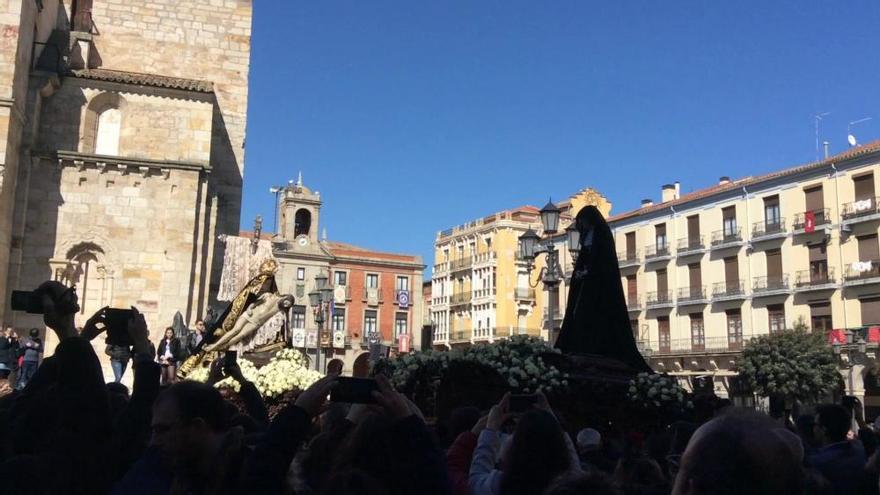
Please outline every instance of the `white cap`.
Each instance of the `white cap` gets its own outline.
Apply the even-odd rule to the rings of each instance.
[[[601,435],[597,430],[590,428],[586,428],[578,432],[576,439],[578,449],[583,450],[599,447],[601,444]]]

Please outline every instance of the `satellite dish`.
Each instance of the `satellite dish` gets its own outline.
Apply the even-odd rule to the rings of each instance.
[[[851,134],[849,134],[847,139],[850,146],[855,146],[857,145],[857,141],[855,136]]]

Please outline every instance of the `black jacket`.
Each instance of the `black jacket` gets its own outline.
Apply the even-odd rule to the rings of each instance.
[[[182,347],[179,339],[173,336],[170,342],[171,353],[175,362],[183,359],[182,351]],[[167,340],[163,337],[158,347],[156,356],[159,360],[165,353]]]
[[[19,344],[17,339],[12,339],[5,336],[0,336],[0,363],[5,364],[8,368],[12,369],[16,367],[19,353]]]

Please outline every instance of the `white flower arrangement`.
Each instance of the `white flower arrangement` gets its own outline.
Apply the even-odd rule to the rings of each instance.
[[[627,395],[629,400],[649,409],[666,407],[683,409],[692,407],[692,403],[681,386],[675,378],[667,375],[657,374],[650,374],[642,372],[630,381]]]
[[[288,391],[296,389],[303,390],[322,377],[319,372],[308,369],[306,357],[299,351],[294,349],[282,349],[275,354],[266,365],[258,368],[250,361],[244,358],[238,359],[238,364],[245,378],[254,384],[264,398],[273,398],[279,396]],[[200,367],[189,374],[188,379],[204,382],[208,380],[209,372],[208,368]],[[240,391],[240,384],[232,378],[227,378],[215,384],[217,388],[224,387],[233,388],[236,392]]]
[[[546,364],[540,356],[546,353],[560,353],[539,338],[527,336],[512,336],[511,338],[488,344],[479,344],[466,348],[447,351],[437,351],[413,352],[399,356],[391,361],[394,369],[392,381],[396,387],[402,387],[411,382],[418,373],[440,376],[452,361],[473,361],[495,369],[515,391],[525,393],[557,391],[568,386],[568,376],[552,366]]]

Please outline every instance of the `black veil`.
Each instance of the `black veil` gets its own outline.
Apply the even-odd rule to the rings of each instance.
[[[581,248],[571,279],[565,315],[556,347],[568,354],[593,354],[617,360],[639,371],[651,371],[638,349],[632,332],[622,286],[613,236],[609,227],[599,210],[594,206],[585,206],[577,215],[575,220],[580,236]]]

